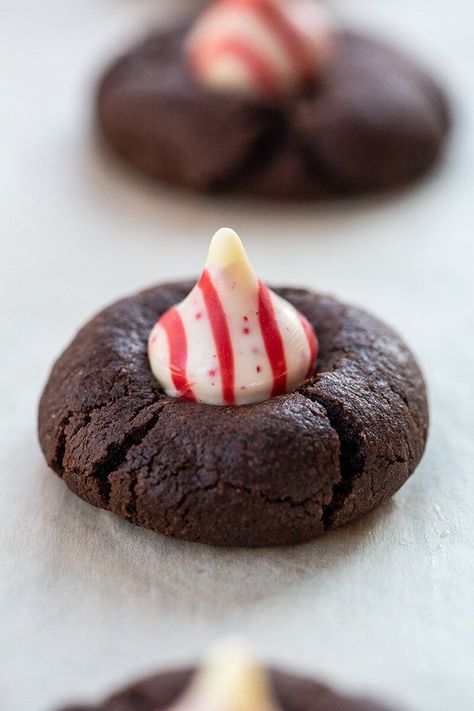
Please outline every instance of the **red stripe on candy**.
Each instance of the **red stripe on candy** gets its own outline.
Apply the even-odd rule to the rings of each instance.
[[[284,15],[282,11],[270,0],[240,0],[234,0],[245,6],[251,7],[278,37],[295,69],[297,72],[305,77],[311,76],[313,67],[310,62],[300,35],[298,31]]]
[[[202,292],[216,348],[219,365],[222,386],[223,398],[227,405],[235,405],[234,382],[234,357],[231,338],[227,320],[221,301],[208,271],[204,270],[199,280],[198,285]]]
[[[300,33],[293,25],[290,20],[286,18],[283,11],[271,0],[223,0],[222,5],[226,5],[230,8],[235,7],[240,7],[255,13],[259,18],[278,38],[297,72],[306,78],[310,78],[313,73],[313,65],[309,58]]]
[[[170,308],[162,317],[159,322],[160,326],[164,329],[167,337],[169,349],[169,366],[173,382],[179,396],[191,400],[196,400],[186,376],[187,360],[188,356],[187,341],[185,330],[181,317],[175,308]]]
[[[271,397],[284,393],[286,388],[286,384],[287,368],[282,337],[278,325],[271,300],[270,290],[263,283],[259,281],[258,303],[259,307],[259,316],[260,326],[267,354],[273,374],[273,385]]]
[[[310,351],[310,361],[307,373],[305,378],[309,378],[313,373],[318,349],[318,343],[314,331],[306,317],[299,313],[298,314],[307,339]]]
[[[264,94],[271,96],[277,93],[279,88],[278,79],[271,65],[264,56],[255,51],[242,40],[234,38],[225,38],[216,42],[194,48],[190,54],[190,61],[195,70],[199,71],[206,68],[207,65],[221,55],[226,54],[234,56],[243,62],[248,68],[252,76]]]

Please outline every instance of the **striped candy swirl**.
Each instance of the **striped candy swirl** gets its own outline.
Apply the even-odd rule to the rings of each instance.
[[[192,29],[187,42],[188,59],[192,70],[200,80],[212,87],[221,90],[232,90],[272,97],[303,89],[316,79],[322,67],[332,52],[334,31],[327,12],[312,0],[216,0],[199,18]]]
[[[308,320],[290,304],[266,287],[255,275],[248,261],[238,236],[232,230],[224,229],[218,231],[212,241],[206,266],[196,285],[183,301],[166,312],[156,323],[150,335],[148,349],[152,371],[167,394],[216,405],[239,405],[261,401],[294,390],[313,372],[317,351],[317,339]]]

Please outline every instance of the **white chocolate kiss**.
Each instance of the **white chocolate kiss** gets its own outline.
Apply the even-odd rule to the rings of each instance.
[[[272,96],[284,95],[300,90],[319,76],[324,65],[331,56],[334,48],[335,26],[327,10],[313,0],[217,0],[201,14],[193,26],[186,41],[186,51],[191,69],[200,81],[215,90]]]
[[[206,663],[196,674],[181,698],[166,711],[279,711],[280,708],[274,700],[269,681],[265,672],[254,660],[245,647],[239,644],[227,642],[217,646],[214,651],[210,654]]]
[[[223,227],[212,239],[205,268],[198,282],[186,298],[163,315],[156,323],[149,337],[148,352],[152,372],[167,394],[176,397],[183,397],[214,405],[242,405],[266,400],[273,396],[294,390],[310,375],[314,366],[317,344],[314,332],[306,319],[288,302],[271,291],[258,279],[249,263],[240,240],[234,231]]]

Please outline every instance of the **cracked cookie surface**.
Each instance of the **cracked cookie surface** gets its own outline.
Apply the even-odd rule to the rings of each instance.
[[[406,183],[422,175],[438,158],[449,128],[449,112],[445,96],[428,74],[400,52],[380,42],[352,32],[340,32],[335,55],[317,86],[308,94],[272,102],[207,90],[190,75],[184,60],[183,45],[187,28],[154,33],[111,66],[101,80],[97,96],[97,117],[102,135],[117,154],[141,172],[164,181],[206,191],[235,191],[280,198],[312,198],[359,193],[392,188]]]
[[[389,711],[387,707],[366,699],[342,695],[318,682],[275,670],[269,670],[271,681],[276,697],[283,711]],[[117,693],[97,706],[84,705],[68,707],[62,711],[165,711],[185,689],[194,670],[187,670],[166,672],[144,679]]]
[[[274,289],[307,317],[318,335],[320,348],[315,374],[296,391],[260,403],[237,407],[219,407],[166,397],[150,371],[147,353],[147,337],[156,320],[172,305],[182,300],[192,287],[192,282],[160,285],[113,304],[85,325],[55,364],[41,399],[39,411],[39,439],[48,464],[78,496],[96,506],[111,510],[133,523],[175,537],[214,544],[256,546],[302,542],[364,514],[395,492],[413,472],[424,451],[428,427],[428,413],[424,380],[411,352],[391,329],[365,312],[330,297],[299,289]]]

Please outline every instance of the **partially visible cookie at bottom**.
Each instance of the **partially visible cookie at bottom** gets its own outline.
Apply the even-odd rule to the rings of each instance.
[[[394,711],[393,707],[388,707],[371,700],[341,694],[319,682],[301,677],[278,670],[268,670],[276,701],[280,704],[281,711]],[[178,671],[171,671],[151,676],[120,691],[98,705],[78,705],[65,707],[60,711],[170,711],[174,703],[187,686],[195,670],[189,669]]]
[[[313,375],[293,392],[250,405],[219,407],[166,396],[151,372],[147,354],[147,338],[158,317],[189,294],[193,283],[172,283],[158,286],[112,304],[87,323],[55,364],[41,399],[39,411],[39,439],[48,464],[79,497],[98,507],[111,510],[132,523],[177,538],[211,544],[237,546],[262,546],[304,542],[366,513],[396,492],[414,471],[424,452],[428,429],[428,407],[424,379],[413,355],[395,331],[364,311],[343,303],[334,298],[301,289],[283,288],[275,290],[303,314],[319,336],[319,355]]]

